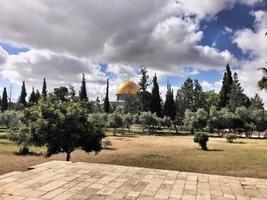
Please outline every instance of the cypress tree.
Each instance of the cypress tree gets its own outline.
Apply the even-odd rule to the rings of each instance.
[[[167,83],[167,89],[166,98],[164,106],[164,112],[165,116],[170,117],[170,119],[174,121],[176,116],[176,104],[175,106],[173,91],[171,87],[170,83]]]
[[[35,96],[36,98],[36,102],[38,102],[40,98],[41,95],[40,94],[39,90],[36,90]]]
[[[32,103],[37,103],[36,94],[33,86],[32,91],[29,98],[29,102]]]
[[[6,87],[4,87],[2,98],[1,107],[1,112],[3,112],[7,110],[8,108],[8,99],[7,94]]]
[[[243,106],[245,104],[244,99],[245,101],[244,97],[243,90],[238,79],[238,77],[237,73],[234,73],[233,78],[233,83],[231,88],[231,92],[229,100],[229,109],[230,107],[231,111],[235,111],[236,108],[239,107]]]
[[[201,108],[207,108],[207,102],[205,97],[205,93],[203,92],[202,87],[198,81],[197,78],[195,81],[194,79],[194,83],[193,100],[193,111],[196,111]]]
[[[176,132],[176,134],[178,134],[178,130],[175,122],[176,114],[176,105],[174,99],[173,91],[170,84],[168,82],[167,84],[167,89],[166,98],[164,106],[164,112],[165,116],[170,117],[170,119],[171,119]]]
[[[82,76],[82,80],[81,89],[79,95],[81,101],[87,101],[88,100],[86,88],[85,74],[83,72]]]
[[[224,74],[222,85],[222,87],[220,93],[220,98],[219,107],[222,108],[228,106],[230,102],[230,98],[231,90],[233,82],[233,80],[231,70],[229,64],[227,64],[226,67],[226,72]]]
[[[25,81],[22,82],[21,93],[19,99],[19,103],[20,103],[25,106],[27,105],[26,98],[27,94],[25,85]]]
[[[104,111],[105,113],[109,113],[110,111],[109,95],[109,79],[107,79],[106,94],[105,98],[104,99]]]
[[[47,96],[47,89],[46,80],[44,77],[43,82],[42,91],[42,95],[45,99]]]
[[[157,78],[156,73],[153,78],[153,84],[152,88],[151,97],[150,110],[152,113],[156,113],[158,117],[162,117],[162,110],[161,103],[161,99],[159,91],[159,86],[157,80]]]

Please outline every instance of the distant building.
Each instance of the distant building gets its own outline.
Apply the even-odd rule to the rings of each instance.
[[[130,80],[125,80],[127,81],[122,82],[118,87],[116,91],[117,101],[111,102],[110,103],[115,106],[118,107],[123,107],[125,103],[125,97],[129,95],[137,95],[140,89],[138,85],[134,82]]]

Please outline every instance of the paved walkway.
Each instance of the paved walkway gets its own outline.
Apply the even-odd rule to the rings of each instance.
[[[59,200],[70,199],[78,199],[107,200],[124,199],[131,200],[136,199],[140,200],[161,199],[175,200],[182,199],[194,200],[195,199],[230,199],[252,200],[261,199],[267,199],[267,179],[240,178],[191,173],[151,169],[100,164],[82,163],[76,163],[57,161],[52,161],[32,167],[32,170],[24,172],[14,172],[0,176],[0,200],[11,199],[28,199],[55,199]]]

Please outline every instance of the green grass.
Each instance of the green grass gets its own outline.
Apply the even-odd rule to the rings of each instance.
[[[20,147],[18,145],[11,141],[6,139],[0,139],[0,154],[8,155],[9,154],[18,154],[20,149]],[[44,154],[45,152],[45,148],[39,147],[30,146],[29,148],[31,156],[32,155]]]

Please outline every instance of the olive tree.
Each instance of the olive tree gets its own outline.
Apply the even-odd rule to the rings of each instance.
[[[22,119],[21,120],[22,124],[17,133],[17,142],[26,135],[28,139],[28,143],[38,146],[45,146],[47,149],[47,158],[57,153],[64,152],[67,154],[66,159],[68,161],[70,160],[71,154],[75,149],[80,148],[87,152],[98,152],[102,149],[101,142],[104,135],[101,131],[96,129],[94,124],[89,121],[86,110],[82,108],[79,102],[67,101],[56,101],[49,97],[45,101],[43,100],[38,104],[24,110]]]
[[[108,118],[108,114],[104,113],[95,113],[93,114],[89,114],[88,117],[88,121],[93,124],[98,128],[98,130],[102,131],[102,130],[106,125]]]
[[[123,123],[125,128],[127,128],[129,133],[131,132],[131,126],[133,123],[134,122],[134,118],[132,114],[130,113],[129,113],[123,116]]]
[[[117,129],[118,128],[122,128],[123,126],[123,119],[122,115],[118,112],[114,112],[114,113],[108,115],[107,126],[108,127],[113,128],[114,130],[113,135],[116,135]]]
[[[146,128],[147,128],[149,133],[152,133],[156,126],[159,126],[159,121],[158,117],[154,114],[153,114],[150,112],[142,112],[139,117],[139,120],[143,128],[143,133],[144,133]]]

